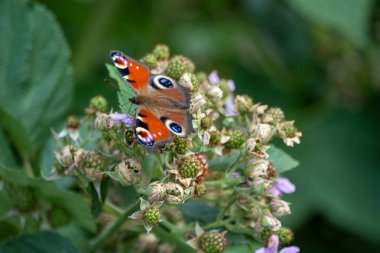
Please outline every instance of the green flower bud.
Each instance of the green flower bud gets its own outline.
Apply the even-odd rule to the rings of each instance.
[[[193,93],[198,91],[199,87],[199,83],[197,78],[196,77],[193,73],[186,73],[182,75],[179,81],[179,84],[188,89]]]
[[[129,130],[129,129],[125,131],[125,143],[129,146],[131,146],[136,140],[136,136],[134,131],[133,130]]]
[[[176,154],[178,154],[182,155],[186,154],[186,152],[190,150],[192,146],[191,139],[189,138],[185,138],[175,137],[174,142],[175,145],[174,150]]]
[[[195,187],[195,195],[200,198],[204,196],[206,194],[207,190],[207,188],[205,184],[201,183],[202,184],[197,184]]]
[[[226,147],[230,149],[236,149],[240,147],[247,139],[247,136],[240,130],[235,130],[230,133],[230,138],[225,144]]]
[[[147,54],[142,60],[142,62],[150,68],[153,69],[153,68],[157,67],[157,59],[155,55],[153,54]]]
[[[209,132],[210,136],[209,145],[212,147],[214,147],[220,144],[221,142],[221,133],[218,131],[211,131]]]
[[[50,225],[55,228],[60,227],[61,227],[68,224],[71,220],[71,215],[64,209],[60,207],[56,206],[54,207],[48,211],[47,215],[47,219],[48,219]]]
[[[183,158],[182,158],[179,164],[179,169],[178,167],[179,173],[183,178],[195,178],[198,174],[202,168],[202,166],[199,160],[194,156],[187,156]]]
[[[200,122],[200,126],[202,130],[207,130],[212,126],[214,122],[213,121],[210,117],[206,117],[202,118]]]
[[[282,129],[284,133],[284,138],[291,138],[295,137],[297,132],[297,129],[294,125],[290,124],[286,124]]]
[[[99,171],[105,171],[106,169],[105,159],[100,155],[97,153],[93,151],[86,153],[85,159],[83,163],[84,168],[90,168]]]
[[[167,75],[172,78],[178,80],[180,79],[182,75],[188,72],[192,73],[193,72],[195,67],[193,62],[187,58],[181,55],[179,55],[172,58],[171,58],[168,64],[166,71]]]
[[[94,96],[90,101],[90,103],[88,112],[91,114],[90,112],[92,111],[93,113],[96,112],[103,112],[103,113],[107,111],[108,103],[106,99],[102,96]]]
[[[221,80],[219,80],[221,81],[217,84],[221,90],[223,94],[223,98],[227,97],[227,95],[231,93],[230,88],[227,82],[227,80],[223,79]]]
[[[73,129],[78,129],[80,125],[80,122],[78,117],[74,115],[70,115],[72,116],[68,116],[66,120],[66,124],[68,128]]]
[[[156,207],[150,207],[144,210],[142,218],[144,222],[148,225],[153,226],[158,225],[160,221],[160,212],[158,208]]]
[[[28,212],[32,211],[36,208],[38,203],[35,194],[34,190],[32,188],[25,186],[17,185],[7,182],[5,182],[4,186],[4,190],[6,193],[10,201],[12,206],[21,212]]]
[[[227,245],[227,241],[226,232],[221,232],[223,233],[213,231],[209,231],[204,233],[203,233],[200,238],[200,246],[202,250],[206,253],[220,253],[224,251],[226,249]]]
[[[268,109],[265,114],[263,118],[263,122],[265,123],[269,123],[275,125],[283,121],[284,121],[285,117],[284,112],[279,108],[274,107],[269,109]]]
[[[252,98],[247,95],[241,95],[243,96],[238,95],[235,99],[235,103],[238,112],[248,112],[253,105],[253,103]]]
[[[294,239],[294,234],[291,229],[290,229],[286,227],[281,227],[277,232],[278,238],[279,236],[280,243],[281,245],[288,244]]]
[[[163,44],[159,44],[153,49],[153,53],[152,54],[157,58],[155,59],[162,60],[166,60],[168,59],[170,55],[170,51],[168,46]]]
[[[206,73],[204,72],[199,72],[195,74],[196,78],[197,78],[199,83],[201,84],[208,81],[208,77]]]

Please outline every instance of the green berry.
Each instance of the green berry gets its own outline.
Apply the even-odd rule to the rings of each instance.
[[[224,251],[226,249],[227,245],[227,241],[226,234],[225,232],[222,233],[218,232],[210,231],[202,234],[200,238],[200,246],[202,250],[206,253],[220,253]]]
[[[136,138],[135,134],[133,130],[126,130],[125,135],[125,143],[129,146],[133,144],[135,142]]]
[[[179,55],[172,58],[171,58],[168,64],[166,71],[168,76],[173,78],[174,79],[179,80],[184,73],[188,72],[192,73],[193,72],[195,67],[193,62],[187,58],[181,55]]]
[[[218,83],[219,88],[222,90],[224,99],[226,97],[227,97],[228,94],[230,94],[230,90],[229,86],[227,82],[227,80],[223,79]]]
[[[290,229],[286,227],[281,227],[277,232],[278,238],[279,236],[280,243],[281,245],[288,244],[294,239],[294,234],[291,229]]]
[[[195,73],[197,74],[195,75],[199,83],[203,83],[208,81],[208,77],[206,73],[204,72],[197,72],[199,73]]]
[[[86,156],[83,165],[86,168],[91,168],[99,171],[103,171],[106,169],[105,162],[104,158],[100,155],[99,154],[92,151],[93,152],[89,152]]]
[[[295,136],[297,132],[296,126],[295,128],[292,124],[288,124],[284,126],[283,130],[286,138],[291,138],[295,137]]]
[[[202,184],[197,184],[195,187],[195,195],[198,197],[202,197],[206,194],[207,190],[207,188],[205,184],[201,183]]]
[[[227,148],[232,149],[236,149],[240,147],[247,139],[246,135],[240,130],[235,130],[231,132],[230,137],[230,138],[225,145]]]
[[[187,154],[185,153],[191,149],[191,140],[186,138],[181,138],[177,137],[174,139],[175,149],[174,147],[175,153],[182,155]]]
[[[70,115],[72,116],[68,116],[66,120],[66,124],[68,128],[74,129],[78,129],[80,125],[80,122],[78,117],[74,115]]]
[[[187,156],[182,159],[181,160],[179,166],[179,171],[180,175],[184,178],[195,178],[199,172],[202,168],[202,164],[196,156]]]
[[[168,59],[170,55],[170,51],[168,46],[163,44],[158,44],[154,49],[152,54],[157,58],[155,59],[162,60],[166,60]]]
[[[94,111],[105,112],[107,111],[108,104],[106,99],[102,96],[94,96],[90,101],[90,108],[96,110]]]
[[[197,78],[193,73],[189,73],[190,80],[192,85],[191,90],[192,93],[194,93],[198,91],[199,89],[199,82]]]
[[[271,108],[265,113],[271,116],[273,120],[272,120],[271,124],[272,123],[276,124],[282,122],[285,118],[284,111],[283,113],[282,109],[274,107],[275,108]]]
[[[150,68],[152,69],[153,68],[157,67],[157,59],[155,55],[153,54],[149,54],[145,56],[142,60],[142,62]]]
[[[159,224],[160,220],[160,212],[158,208],[154,207],[150,207],[146,209],[145,210],[143,214],[143,221],[147,224],[151,226],[154,226]]]
[[[213,124],[213,120],[209,117],[206,117],[202,118],[200,122],[200,126],[202,130],[208,130],[212,125]]]
[[[221,140],[221,133],[218,131],[210,131],[209,134],[210,134],[210,138],[209,145],[212,147],[214,147],[220,144]]]
[[[60,207],[54,207],[48,211],[47,216],[49,222],[51,226],[55,228],[60,227],[61,227],[68,224],[71,220],[71,215],[64,209]]]
[[[34,210],[37,206],[37,198],[36,198],[34,190],[32,188],[25,186],[17,185],[10,183],[6,182],[4,185],[4,189],[8,196],[12,206],[21,212],[29,212]]]

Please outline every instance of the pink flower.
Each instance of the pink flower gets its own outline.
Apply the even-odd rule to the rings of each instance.
[[[135,121],[134,118],[128,115],[117,113],[111,113],[110,116],[111,119],[116,122],[121,122],[125,124],[127,125],[125,126],[133,126],[135,125]]]
[[[286,178],[282,177],[278,177],[276,180],[275,184],[272,187],[270,191],[274,196],[279,197],[283,194],[281,193],[285,193],[287,194],[295,192],[296,188],[294,184],[290,182],[291,181]]]
[[[255,251],[255,253],[276,253],[278,249],[279,243],[279,239],[277,235],[273,234],[269,239],[267,247],[263,247]],[[285,247],[280,250],[279,253],[296,253],[300,252],[300,249],[298,247],[294,246],[289,246],[291,247]]]
[[[210,83],[210,84],[215,85],[219,83],[220,79],[218,75],[217,71],[213,70],[215,71],[213,71],[209,74],[208,79]]]

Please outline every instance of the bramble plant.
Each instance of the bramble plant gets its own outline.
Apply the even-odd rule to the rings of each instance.
[[[296,246],[289,246],[294,236],[290,228],[282,226],[279,218],[290,213],[289,203],[281,199],[283,193],[293,193],[296,187],[281,174],[299,165],[288,155],[270,142],[279,137],[288,147],[300,142],[301,134],[291,121],[287,120],[282,109],[257,103],[247,95],[234,95],[235,85],[233,81],[220,78],[216,70],[208,74],[196,71],[193,61],[182,55],[170,56],[167,45],[158,45],[140,60],[150,67],[151,73],[168,75],[190,91],[192,122],[195,132],[186,138],[175,137],[173,141],[153,149],[145,148],[137,141],[134,131],[136,106],[130,102],[133,92],[113,65],[106,64],[111,82],[115,82],[119,88],[118,94],[120,110],[110,110],[106,99],[100,95],[92,98],[82,117],[68,116],[64,129],[58,132],[53,131],[56,147],[54,166],[48,180],[66,181],[75,192],[84,196],[91,208],[96,227],[86,248],[86,252],[99,252],[104,248],[110,252],[120,251],[119,239],[138,238],[135,247],[138,252],[191,252],[218,253],[227,250],[229,236],[242,238],[250,248],[260,252],[300,252]],[[68,226],[76,213],[56,201],[47,208],[39,209],[40,202],[34,201],[41,192],[27,184],[19,185],[5,182],[4,188],[13,206],[13,213],[22,217],[31,213],[44,217],[47,222],[43,227],[58,228]]]

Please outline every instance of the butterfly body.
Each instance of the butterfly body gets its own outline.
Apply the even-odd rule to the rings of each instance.
[[[185,138],[192,132],[194,132],[191,121],[191,115],[188,109],[190,108],[190,98],[189,91],[169,77],[162,75],[150,75],[149,69],[141,63],[126,56],[122,53],[118,51],[111,51],[111,58],[125,81],[132,87],[136,94],[135,97],[130,98],[130,102],[139,106],[136,115],[136,124],[135,131],[138,141],[143,145],[147,147],[156,147],[172,141],[174,135]]]

